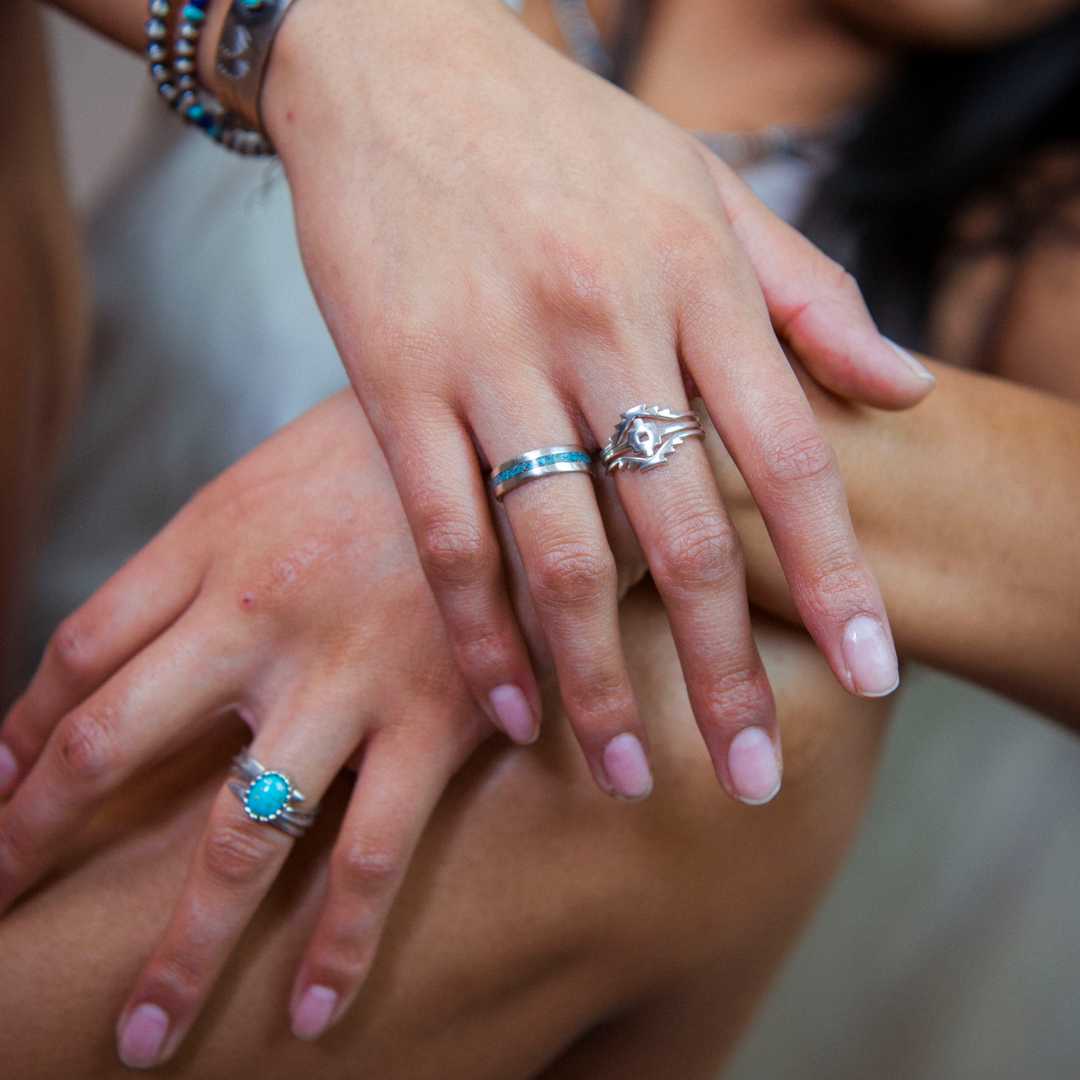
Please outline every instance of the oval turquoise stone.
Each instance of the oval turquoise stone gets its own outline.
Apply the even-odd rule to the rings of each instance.
[[[246,795],[245,804],[250,814],[254,817],[264,820],[278,816],[285,808],[290,796],[290,786],[284,777],[277,773],[267,772],[252,782]]]

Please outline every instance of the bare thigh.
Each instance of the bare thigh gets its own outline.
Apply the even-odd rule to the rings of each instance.
[[[875,767],[887,704],[848,699],[803,634],[769,622],[759,624],[759,641],[777,696],[786,751],[785,786],[773,804],[755,809],[730,802],[717,785],[693,720],[663,612],[651,588],[643,587],[623,607],[624,637],[654,749],[656,786],[649,800],[630,806],[598,793],[550,693],[542,741],[527,749],[492,739],[454,780],[430,824],[393,914],[372,975],[351,1014],[316,1045],[300,1043],[286,1029],[288,991],[307,936],[314,926],[332,843],[349,785],[343,775],[251,927],[185,1048],[161,1074],[201,1078],[508,1080],[533,1077],[713,1077],[834,871],[855,829]],[[112,1033],[122,1001],[168,919],[203,819],[244,730],[230,724],[194,749],[141,777],[86,827],[63,867],[0,922],[0,1012],[6,1074],[24,1080],[121,1076]]]

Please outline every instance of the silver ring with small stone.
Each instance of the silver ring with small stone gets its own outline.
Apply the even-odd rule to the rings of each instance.
[[[671,453],[688,438],[704,438],[705,432],[696,413],[692,411],[678,412],[668,408],[641,404],[622,413],[613,435],[599,456],[608,473],[623,469],[643,471],[664,464]]]
[[[296,789],[287,775],[281,771],[264,768],[243,750],[233,759],[229,788],[239,798],[247,816],[253,820],[270,825],[298,840],[314,822],[319,806],[309,809],[300,809],[305,800],[301,792]]]
[[[593,457],[582,445],[565,445],[545,448],[527,452],[505,462],[491,473],[491,481],[495,497],[501,501],[508,492],[525,483],[543,477],[565,473],[582,472],[594,475],[595,469]]]

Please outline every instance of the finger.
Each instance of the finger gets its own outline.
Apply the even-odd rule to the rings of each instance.
[[[619,496],[645,555],[654,581],[664,601],[696,719],[706,741],[719,780],[730,795],[746,803],[759,804],[770,800],[780,788],[781,758],[774,703],[751,629],[741,548],[699,440],[689,440],[671,450],[663,464],[646,469],[613,469]],[[678,369],[670,363],[665,380],[662,363],[628,365],[634,390],[649,402],[677,413],[687,410]],[[626,401],[614,404],[596,390],[583,387],[586,414],[599,432],[615,423],[630,405]]]
[[[770,211],[739,176],[708,152],[704,152],[733,231],[742,246],[759,281],[776,331],[820,384],[842,396],[882,409],[908,408],[922,400],[937,385],[934,376],[912,354],[879,334],[852,275]]]
[[[180,900],[169,925],[139,977],[117,1021],[117,1048],[120,1059],[129,1067],[148,1068],[168,1060],[182,1043],[243,931],[278,874],[295,840],[273,825],[249,817],[240,798],[226,783],[216,797],[190,866]],[[355,714],[304,689],[277,703],[275,716],[267,719],[249,750],[250,757],[269,770],[279,771],[306,796],[302,808],[313,809],[359,739]]]
[[[31,684],[9,712],[0,731],[0,794],[10,789],[19,777],[24,777],[38,757],[57,722],[114,674],[120,667],[178,619],[197,594],[203,571],[203,558],[188,546],[172,543],[172,529],[167,529],[103,585],[83,606],[65,619],[52,635]]]
[[[573,472],[539,477],[506,492],[502,502],[527,581],[530,597],[558,675],[560,696],[595,780],[603,790],[629,800],[643,798],[651,789],[647,736],[639,715],[623,653],[618,615],[618,576],[589,473]],[[529,402],[519,417],[502,411],[500,430],[478,432],[491,460],[506,462],[534,450],[580,445],[581,436],[553,394],[509,394],[510,401]]]
[[[413,411],[402,424],[410,434],[404,441],[392,436],[382,444],[410,523],[419,558],[442,614],[461,673],[484,711],[509,737],[520,743],[533,742],[539,730],[541,702],[526,647],[508,597],[501,552],[488,506],[481,469],[470,438],[456,417],[448,413],[421,415]]]
[[[842,685],[859,696],[881,696],[891,692],[898,683],[898,666],[882,598],[856,541],[835,456],[816,422],[798,381],[764,318],[746,318],[747,313],[762,307],[760,296],[728,280],[718,299],[703,299],[685,311],[680,336],[681,353],[707,404],[712,421],[744,478],[762,514],[804,624],[819,645]]]
[[[101,688],[64,717],[55,728],[35,766],[0,812],[0,912],[40,877],[61,853],[69,837],[88,820],[100,803],[143,766],[175,749],[183,739],[193,737],[205,721],[236,696],[240,672],[224,659],[211,664],[207,658],[227,655],[213,628],[183,619],[169,632],[151,643]]]
[[[392,731],[375,734],[365,753],[362,769],[331,857],[328,887],[320,920],[300,966],[291,995],[290,1014],[293,1034],[304,1040],[315,1040],[345,1013],[367,976],[387,917],[422,832],[451,775],[461,764],[462,752],[444,739],[399,737]]]

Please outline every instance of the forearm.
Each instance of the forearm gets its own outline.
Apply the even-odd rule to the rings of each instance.
[[[1080,722],[1080,578],[1076,559],[1080,513],[1080,407],[1012,383],[935,364],[940,386],[923,404],[905,413],[884,413],[841,403],[805,381],[808,396],[839,458],[859,539],[884,593],[898,647],[903,655],[992,687],[1069,724]],[[710,448],[748,555],[752,599],[770,611],[794,619],[794,609],[762,522],[721,447],[714,441]]]

